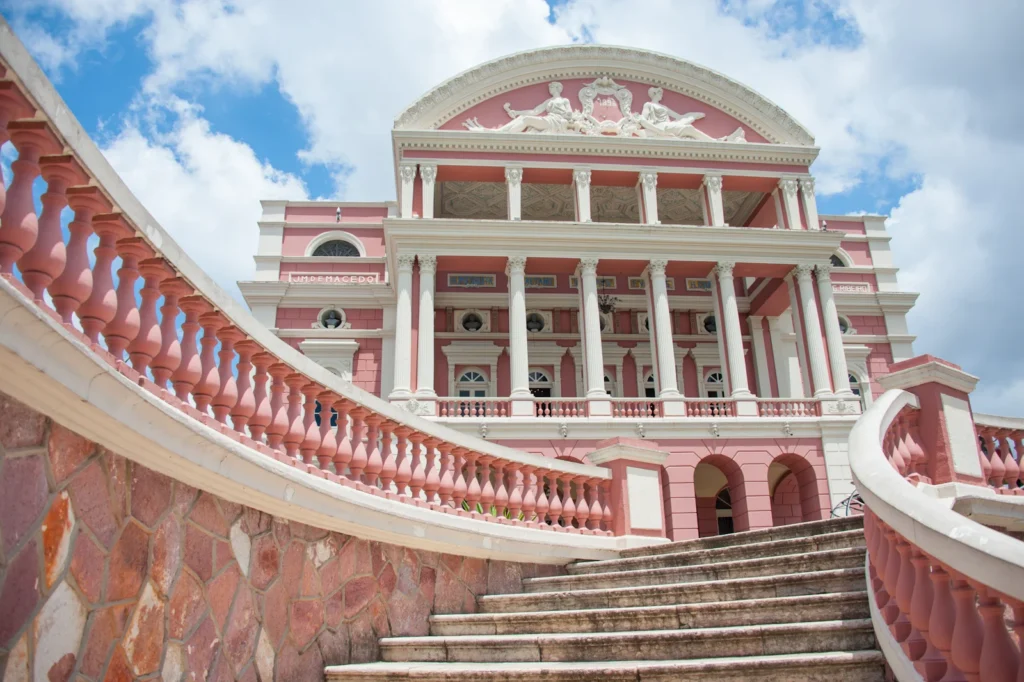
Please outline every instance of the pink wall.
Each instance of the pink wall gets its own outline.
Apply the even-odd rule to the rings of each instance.
[[[799,484],[795,475],[791,473],[784,475],[777,485],[772,500],[772,514],[775,527],[802,522],[803,517]]]
[[[510,103],[513,109],[522,110],[531,109],[550,97],[547,81],[503,93],[474,106],[442,125],[440,129],[463,130],[463,122],[470,118],[477,118],[484,127],[495,127],[508,122],[510,118],[503,108],[505,103]],[[705,117],[695,123],[695,127],[713,137],[721,137],[731,133],[741,126],[739,121],[719,110],[713,108],[707,104],[681,94],[665,90],[662,103],[680,113],[699,112],[705,113]],[[627,80],[615,80],[619,84],[625,86],[633,93],[633,110],[639,112],[650,99],[648,93],[650,85]],[[578,94],[585,84],[594,79],[564,79],[560,81],[564,87],[562,96],[570,100],[575,110],[583,108]],[[764,138],[743,125],[746,135],[746,139],[751,142],[767,142]]]
[[[846,217],[843,219],[826,219],[828,229],[833,230],[840,231],[852,234],[866,234],[866,229],[863,220],[855,217]]]
[[[382,343],[381,339],[359,339],[360,346],[354,357],[353,368],[353,384],[376,395],[380,395],[381,387]]]
[[[751,227],[764,227],[769,228],[782,223],[782,219],[776,213],[775,201],[770,194],[766,196],[763,204],[760,208],[748,222],[747,225]]]
[[[296,206],[287,206],[285,212],[285,220],[289,222],[302,223],[318,223],[335,222],[337,216],[336,211],[339,206],[325,204],[324,205],[300,207]],[[388,207],[383,205],[358,207],[341,205],[341,223],[380,223],[387,216]]]
[[[868,371],[871,379],[872,396],[876,397],[880,396],[885,390],[877,383],[876,378],[890,372],[889,368],[893,363],[893,358],[890,344],[867,344],[870,350],[867,360]]]
[[[849,321],[858,334],[883,335],[888,334],[884,316],[848,316]]]
[[[852,265],[857,266],[871,266],[872,262],[869,243],[861,242],[843,241],[840,246],[845,252],[849,254],[852,260]]]
[[[842,268],[832,270],[830,279],[833,284],[856,283],[867,283],[871,292],[878,291],[876,275],[869,273],[856,273],[844,272]]]
[[[282,307],[277,310],[276,326],[281,329],[311,329],[311,325],[316,321],[320,308],[288,308]],[[347,322],[351,324],[351,329],[372,330],[383,329],[383,311],[379,309],[361,309],[349,308],[344,310]]]
[[[385,255],[383,229],[374,227],[360,227],[348,226],[343,223],[324,228],[311,228],[286,226],[284,230],[282,255],[290,257],[300,257],[305,255],[306,248],[314,238],[325,232],[336,230],[341,230],[351,234],[361,241],[366,250],[366,255],[372,257],[380,257]]]

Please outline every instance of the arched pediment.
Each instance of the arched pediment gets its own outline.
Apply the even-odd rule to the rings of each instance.
[[[553,132],[757,142],[804,146],[814,145],[813,136],[784,110],[755,91],[719,73],[684,60],[645,50],[595,45],[575,45],[526,51],[494,60],[457,75],[434,88],[406,109],[395,121],[395,130],[493,130],[515,119],[504,107],[507,102],[513,111],[529,110],[551,98],[550,83],[561,82],[563,96],[572,110],[570,130],[549,130]],[[615,118],[626,111],[639,117],[650,100],[649,89],[655,87],[663,89],[661,103],[675,114],[704,114],[686,131],[682,125],[665,132],[622,117],[617,128]]]

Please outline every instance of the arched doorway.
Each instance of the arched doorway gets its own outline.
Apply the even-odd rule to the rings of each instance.
[[[770,464],[768,474],[769,491],[771,496],[773,526],[780,526],[823,519],[827,514],[821,504],[828,505],[827,496],[822,494],[824,490],[824,481],[820,481],[817,473],[811,464],[802,456],[790,452],[779,456]]]
[[[704,458],[696,466],[694,472],[694,491],[696,502],[698,533],[699,537],[705,537],[745,530],[749,527],[746,508],[746,493],[741,469],[735,461],[723,455],[715,454]]]

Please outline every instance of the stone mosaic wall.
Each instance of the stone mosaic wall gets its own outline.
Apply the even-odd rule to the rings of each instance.
[[[3,681],[32,680],[305,680],[322,679],[323,665],[376,660],[379,636],[427,634],[428,614],[474,612],[476,595],[519,591],[522,577],[554,573],[557,569],[442,555],[363,540],[286,521],[209,495],[109,453],[0,393],[0,668]]]

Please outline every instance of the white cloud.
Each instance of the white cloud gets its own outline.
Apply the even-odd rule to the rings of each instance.
[[[248,145],[213,131],[195,108],[177,104],[178,120],[171,131],[158,135],[134,118],[128,120],[122,132],[105,146],[104,153],[131,189],[190,256],[224,288],[238,296],[236,281],[253,279],[258,232],[256,224],[261,214],[260,199],[305,199],[307,191],[299,178],[279,171],[258,159]]]
[[[867,178],[916,178],[919,184],[898,202],[892,225],[894,256],[906,286],[923,292],[910,326],[920,337],[915,350],[942,355],[984,378],[977,396],[981,410],[1024,413],[1024,397],[1013,377],[1024,373],[1017,348],[1024,332],[1017,259],[1022,242],[1011,202],[1019,192],[1015,179],[1024,159],[1024,132],[1016,120],[1024,105],[1024,90],[1016,87],[1024,46],[1016,34],[1024,23],[1024,3],[978,3],[966,12],[960,0],[808,0],[810,16],[831,10],[857,28],[861,40],[831,46],[826,35],[793,21],[791,4],[760,0],[717,1],[630,0],[572,0],[557,11],[554,26],[543,0],[440,0],[430,3],[396,0],[354,4],[320,0],[181,1],[135,0],[35,0],[62,6],[87,36],[102,35],[107,26],[148,11],[151,20],[143,38],[155,65],[140,96],[144,106],[162,103],[168,91],[194,91],[197,82],[215,87],[254,87],[272,83],[299,109],[310,139],[300,158],[332,168],[344,198],[371,200],[395,196],[389,130],[394,116],[430,87],[468,67],[517,50],[584,39],[654,49],[702,63],[750,85],[783,106],[812,131],[823,151],[814,168],[820,193],[849,191]],[[112,146],[125,150],[118,165],[130,183],[153,187],[143,198],[159,216],[161,201],[174,234],[203,234],[182,206],[199,194],[210,213],[223,217],[258,213],[257,199],[299,184],[258,162],[243,143],[222,139],[251,175],[232,177],[210,172],[234,172],[200,149],[186,157],[184,131],[197,130],[198,139],[218,139],[194,115],[179,126],[172,142],[153,142],[131,127]],[[206,254],[202,238],[184,244],[198,259],[209,256],[222,282],[250,266],[248,243],[237,242],[236,254]],[[174,183],[164,183],[152,163],[173,173]],[[147,162],[132,157],[135,147],[154,156]],[[255,239],[250,217],[243,234]]]

